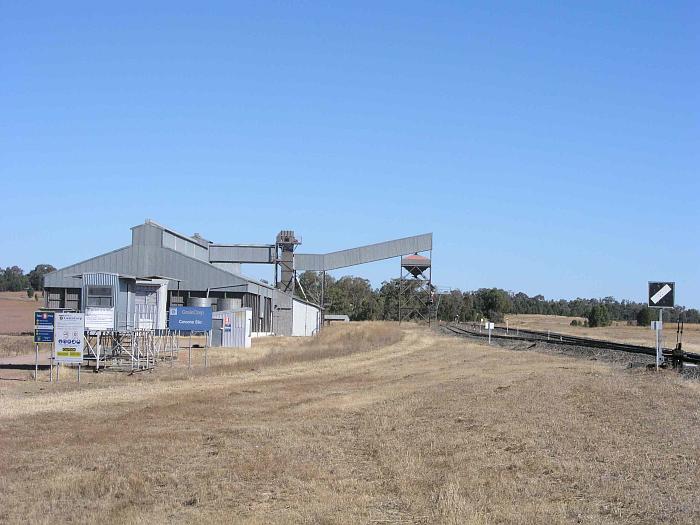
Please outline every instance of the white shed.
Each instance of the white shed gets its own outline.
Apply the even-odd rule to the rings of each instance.
[[[251,348],[252,324],[252,308],[235,309],[218,311],[212,313],[212,324],[211,347],[217,347],[246,348]]]

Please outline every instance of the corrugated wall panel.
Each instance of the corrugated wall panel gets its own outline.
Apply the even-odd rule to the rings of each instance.
[[[248,291],[257,293],[261,295],[270,297],[272,293],[272,287],[265,287],[256,282],[241,276],[232,274],[200,260],[188,257],[169,249],[146,247],[148,266],[142,276],[159,276],[180,279],[180,290],[204,290],[224,286],[237,286],[231,291],[243,292]],[[177,281],[170,281],[169,289],[177,289]]]
[[[120,256],[128,256],[131,251],[131,247],[126,247],[108,253],[64,268],[50,273],[45,276],[45,287],[61,287],[68,288],[80,286],[80,280],[73,277],[87,272],[93,272],[98,271],[120,273],[128,275],[134,269],[129,266],[123,268],[120,262]]]
[[[268,264],[274,262],[274,246],[270,245],[257,246],[217,245],[211,245],[209,251],[209,261],[214,262],[264,263]]]
[[[321,254],[295,254],[294,262],[295,269],[302,271],[322,271],[327,269],[325,261],[325,256]]]
[[[404,238],[325,254],[295,254],[295,270],[329,270],[362,264],[366,263],[419,252],[432,250],[432,233]]]

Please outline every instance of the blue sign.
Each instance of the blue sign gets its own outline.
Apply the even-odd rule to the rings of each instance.
[[[52,343],[54,339],[54,331],[47,331],[39,330],[35,329],[34,334],[34,343]]]
[[[171,330],[206,332],[210,331],[212,326],[212,311],[211,307],[191,307],[179,306],[177,307],[171,307],[168,322],[168,328]]]
[[[53,331],[54,321],[54,312],[35,311],[35,326],[37,327],[44,326]]]
[[[35,311],[35,319],[34,342],[37,343],[49,343],[54,341],[54,312]]]

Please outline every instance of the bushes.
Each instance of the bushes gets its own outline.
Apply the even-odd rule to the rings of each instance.
[[[610,326],[612,322],[610,314],[607,309],[605,305],[600,304],[592,307],[589,313],[588,318],[588,325],[591,327],[601,327]]]
[[[645,306],[637,313],[636,317],[636,321],[638,326],[644,326],[646,327],[650,325],[651,321],[651,310]]]

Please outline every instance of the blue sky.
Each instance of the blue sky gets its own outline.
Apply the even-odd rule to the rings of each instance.
[[[698,172],[700,157],[700,8],[696,2],[604,2],[422,3],[400,2],[148,3],[3,2],[0,24],[0,174],[4,195],[0,216],[0,266],[17,264],[28,270],[41,261],[63,266],[129,243],[129,228],[148,217],[187,233],[199,232],[217,242],[271,242],[279,229],[294,229],[303,236],[302,251],[322,252],[430,231],[434,233],[434,282],[467,290],[493,286],[556,298],[611,296],[643,300],[648,279],[677,280],[677,302],[700,307]],[[397,260],[350,269],[376,283],[398,275]]]

